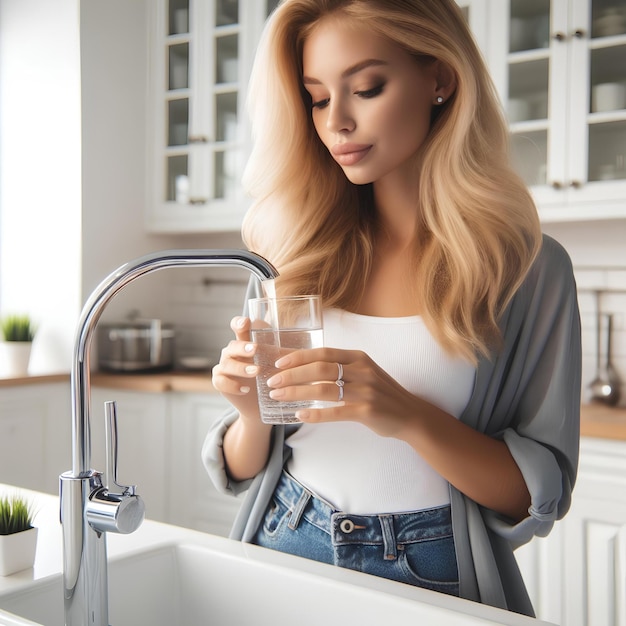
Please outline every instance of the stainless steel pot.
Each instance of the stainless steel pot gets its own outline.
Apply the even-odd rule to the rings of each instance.
[[[174,361],[174,347],[175,333],[172,325],[163,323],[158,319],[151,319],[102,325],[98,326],[98,357],[100,369],[119,372],[134,372],[154,370],[166,370],[172,368]]]

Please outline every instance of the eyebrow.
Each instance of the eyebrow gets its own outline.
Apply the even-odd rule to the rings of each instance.
[[[367,68],[372,67],[389,65],[386,61],[375,59],[366,59],[348,68],[341,73],[341,78],[347,78]],[[311,77],[303,76],[303,84],[322,84],[319,80]]]

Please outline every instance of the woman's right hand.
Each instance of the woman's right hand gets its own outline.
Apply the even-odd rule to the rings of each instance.
[[[235,334],[235,339],[230,342],[222,351],[219,363],[213,368],[212,375],[213,386],[237,409],[243,419],[253,419],[260,420],[255,378],[258,370],[253,361],[256,345],[250,341],[250,320],[246,317],[239,316],[232,319],[231,328]]]
[[[250,320],[246,317],[235,317],[230,323],[236,337],[222,351],[220,361],[213,369],[212,379],[214,387],[232,404],[239,413],[239,417],[226,431],[223,441],[223,449],[226,473],[234,480],[243,480],[254,477],[265,465],[269,456],[271,426],[261,421],[258,403],[255,379],[258,369],[254,364],[253,359],[257,346],[250,339]]]

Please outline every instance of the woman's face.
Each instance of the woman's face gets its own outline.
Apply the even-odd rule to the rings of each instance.
[[[390,175],[411,176],[413,159],[429,131],[432,110],[437,94],[437,63],[421,64],[400,47],[368,30],[357,28],[345,19],[331,17],[321,20],[303,45],[303,82],[312,99],[312,119],[320,139],[343,170],[347,178],[355,184],[364,184],[378,181]]]

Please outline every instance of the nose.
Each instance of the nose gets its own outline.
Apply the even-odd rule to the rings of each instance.
[[[354,130],[355,126],[355,120],[343,98],[339,97],[331,98],[328,108],[328,116],[326,122],[326,126],[329,131],[334,133],[347,132]]]

